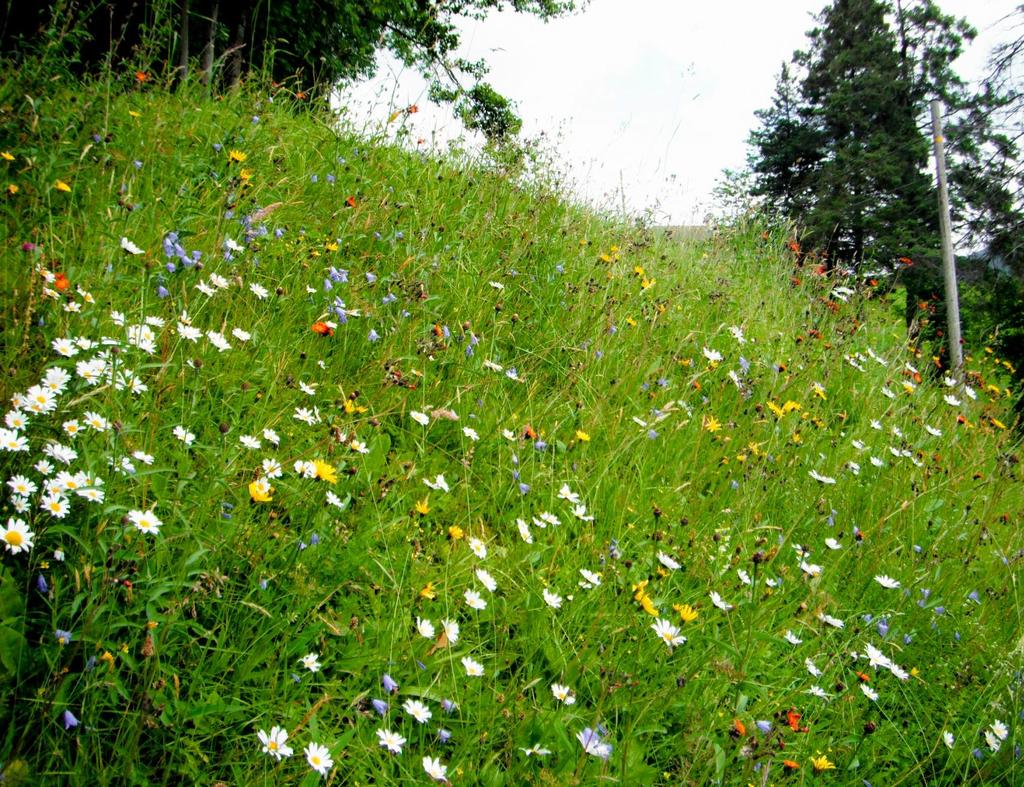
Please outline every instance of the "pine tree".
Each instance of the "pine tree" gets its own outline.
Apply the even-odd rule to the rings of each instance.
[[[803,75],[798,84],[787,68],[780,77],[772,107],[758,114],[762,125],[750,138],[755,150],[752,164],[759,192],[776,208],[801,223],[805,245],[817,249],[832,263],[859,267],[866,260],[892,267],[901,256],[926,265],[938,252],[936,209],[929,170],[929,136],[926,124],[927,101],[934,95],[952,96],[963,87],[950,68],[970,30],[965,24],[941,14],[931,0],[897,2],[895,6],[882,0],[835,0],[818,15],[818,26],[810,32],[807,50],[795,53],[793,64]]]
[[[813,173],[820,162],[824,141],[818,129],[808,122],[807,109],[800,93],[800,86],[794,68],[784,62],[778,78],[771,108],[755,113],[763,125],[752,133],[750,142],[758,149],[759,157],[752,160],[751,167],[755,177],[754,196],[765,196],[774,209],[787,216],[801,216],[814,204]]]

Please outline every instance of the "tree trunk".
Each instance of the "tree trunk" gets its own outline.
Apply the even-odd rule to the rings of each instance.
[[[219,0],[213,0],[210,15],[208,32],[206,45],[203,52],[202,61],[202,82],[207,85],[211,84],[215,50],[216,33],[218,24]]]
[[[246,17],[244,13],[239,15],[232,40],[227,53],[228,57],[227,70],[229,87],[234,88],[239,84],[243,70],[243,51],[245,46],[246,26]]]
[[[190,4],[189,0],[182,0],[181,19],[179,42],[178,77],[179,81],[183,81],[187,78],[189,69],[189,26]]]

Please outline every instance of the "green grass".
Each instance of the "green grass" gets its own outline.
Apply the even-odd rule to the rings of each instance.
[[[332,784],[425,784],[424,756],[440,758],[453,784],[960,783],[1020,783],[1021,644],[1019,436],[1012,430],[1006,369],[985,348],[968,348],[971,396],[907,346],[896,295],[864,288],[845,302],[830,295],[837,282],[794,267],[784,229],[747,225],[684,244],[571,205],[542,177],[516,179],[497,163],[423,154],[353,135],[337,117],[255,89],[217,99],[102,83],[53,82],[29,100],[15,79],[1,89],[6,179],[1,270],[3,399],[28,391],[54,366],[72,374],[52,412],[28,416],[26,452],[0,452],[3,480],[22,474],[41,488],[45,478],[33,467],[53,440],[78,452],[67,470],[104,481],[102,503],[73,495],[65,518],[43,512],[37,490],[23,513],[6,485],[4,520],[22,518],[35,534],[31,551],[3,554],[0,593],[4,777],[29,783],[320,783],[301,751],[312,740],[330,749]],[[261,750],[256,731],[286,729],[295,754],[279,762]],[[163,241],[172,231],[203,265],[167,270]],[[254,502],[249,489],[271,457],[283,466],[269,502]],[[418,635],[416,618],[459,622],[456,643]],[[854,656],[871,644],[910,674],[905,681]],[[679,626],[687,641],[671,650],[652,632],[653,612]],[[602,725],[609,757],[587,755],[576,734]],[[299,476],[294,463],[319,460],[337,468],[337,482]],[[100,356],[114,376],[90,386],[75,366]],[[112,428],[66,435],[64,421],[102,415]],[[139,532],[126,514],[151,509],[163,523],[156,535]],[[399,731],[407,740],[400,756],[378,746],[377,729]],[[152,352],[130,344],[130,326],[152,320]],[[560,519],[523,540],[517,527],[546,511]],[[401,705],[419,698],[432,710],[430,723],[417,725]],[[51,344],[62,337],[99,343],[63,358]],[[982,736],[999,719],[1009,730],[996,753]],[[45,272],[65,274],[69,288],[48,299]],[[592,522],[575,517],[561,486],[577,494]],[[129,369],[146,388],[136,393],[114,383]],[[557,703],[550,684],[569,685],[577,702]],[[192,343],[178,325],[182,313],[204,336]],[[823,754],[836,768],[815,776],[810,758]],[[487,609],[469,609],[464,591],[481,591]],[[684,625],[673,605],[692,604],[698,618]],[[582,588],[580,569],[601,573],[600,586]],[[225,285],[210,296],[195,287],[217,275]],[[316,424],[296,420],[295,408],[317,408]],[[861,693],[857,670],[869,677],[877,702]],[[483,665],[483,677],[467,677],[464,656]],[[179,424],[196,435],[190,447],[172,434]],[[498,583],[492,594],[475,574],[481,567]],[[312,673],[299,660],[313,652],[323,667]],[[207,332],[220,332],[232,348],[218,351]],[[310,329],[318,321],[337,323],[328,337]],[[734,607],[726,612],[710,603],[713,590]],[[380,685],[384,673],[399,683],[392,697]],[[545,603],[544,589],[563,597],[559,610]],[[902,588],[885,589],[874,576],[893,576]],[[226,238],[245,248],[225,260]],[[451,491],[426,487],[442,473]],[[382,719],[370,701],[390,704]]]

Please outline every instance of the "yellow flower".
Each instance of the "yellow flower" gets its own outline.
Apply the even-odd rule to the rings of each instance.
[[[436,598],[436,593],[434,587],[435,583],[431,581],[424,586],[419,593],[420,597],[425,599],[432,600]]]
[[[129,110],[128,113],[132,118],[137,118],[141,117],[141,113],[137,111],[133,110]]]
[[[253,501],[256,502],[268,502],[272,500],[272,494],[274,490],[266,479],[258,479],[248,484],[248,490]]]
[[[645,277],[645,270],[642,266],[638,265],[634,267],[634,273],[639,277]]]
[[[448,528],[448,534],[451,539],[456,540],[461,540],[464,536],[464,532],[461,527],[457,525],[453,525]]]
[[[334,252],[338,251],[339,247],[337,243],[333,242],[327,242],[325,245],[326,250],[329,251]]]
[[[248,183],[251,179],[252,175],[252,171],[247,168],[243,168],[238,175],[243,182]]]
[[[19,187],[15,184],[9,184],[6,189],[9,194],[14,195],[19,191]]]
[[[425,498],[416,502],[414,507],[416,512],[421,515],[425,515],[429,513],[430,509],[428,503],[428,498]]]
[[[653,616],[657,616],[659,613],[646,591],[646,587],[649,581],[645,579],[639,583],[631,587],[634,592],[634,600],[641,604],[644,611]]]
[[[625,321],[628,325],[632,327],[636,327],[637,323],[632,317],[627,317]]]
[[[7,161],[13,161],[15,157],[10,153],[6,151],[2,151],[4,152],[0,152],[0,157]]]
[[[785,415],[785,410],[777,405],[773,402],[768,402],[767,405],[768,407],[777,418],[780,419]]]
[[[814,394],[823,400],[827,400],[827,396],[825,390],[821,385],[816,383],[814,386]]]
[[[831,762],[828,759],[825,755],[820,755],[817,757],[811,758],[811,762],[813,766],[815,773],[820,773],[829,770],[835,769],[835,765]]]
[[[783,406],[783,412],[788,413],[794,411],[799,411],[802,409],[800,404],[796,402],[791,400],[787,400]]]
[[[577,430],[575,434],[576,439],[582,442],[589,442],[591,438],[588,433],[581,430]]]
[[[229,150],[229,163],[242,163],[247,159],[247,155],[243,152],[238,150]]]
[[[1006,428],[1005,424],[999,420],[993,417],[990,417],[990,422],[991,420],[992,425],[1004,431]]]
[[[792,444],[797,445],[802,444],[802,438],[799,431],[795,431],[791,436],[791,440]]]
[[[344,410],[346,414],[359,414],[367,412],[368,408],[364,406],[358,406],[350,399],[346,399],[344,403]]]
[[[698,618],[699,613],[690,604],[682,604],[680,605],[673,605],[673,610],[677,612],[684,624],[691,623]]]
[[[642,290],[646,290],[652,286],[656,283],[656,279],[649,279],[645,277],[642,279],[641,286]]]
[[[326,481],[331,484],[337,483],[337,471],[335,467],[319,459],[315,459],[313,462],[316,469],[316,476],[320,479]]]
[[[704,416],[703,429],[712,433],[719,431],[721,428],[721,423],[713,416]]]
[[[55,184],[55,188],[60,191],[65,192],[71,192],[71,186],[65,182],[58,179]]]

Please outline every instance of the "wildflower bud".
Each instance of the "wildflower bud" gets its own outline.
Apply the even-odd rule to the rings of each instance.
[[[120,433],[123,429],[123,423],[118,420],[114,420],[111,425],[112,429],[117,433]]]
[[[754,553],[752,559],[754,564],[760,564],[765,563],[767,558],[765,553],[763,550],[759,550]]]
[[[226,434],[230,430],[230,426],[225,422],[221,422],[218,426],[218,430],[219,430],[221,434]]]
[[[877,728],[877,723],[873,721],[869,721],[864,724],[863,730],[865,735],[871,734],[875,732]]]
[[[503,306],[502,302],[497,302],[494,307],[495,311],[499,313],[503,311]]]
[[[513,313],[511,316],[511,321],[514,323],[518,323],[521,319],[518,313]]]
[[[471,323],[468,319],[462,323],[462,330],[465,331],[469,331],[471,328]]]
[[[243,381],[240,386],[240,387],[242,391],[247,391],[249,390],[251,386],[250,385],[247,381]]]
[[[275,292],[277,296],[283,296],[285,293],[285,289],[282,287],[278,287]]]

